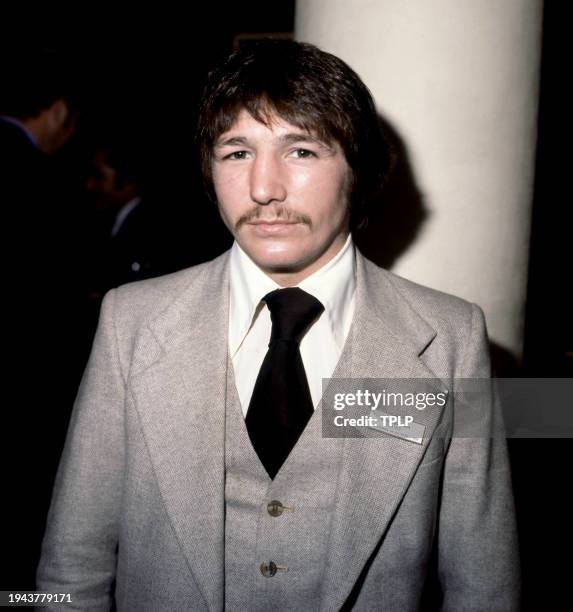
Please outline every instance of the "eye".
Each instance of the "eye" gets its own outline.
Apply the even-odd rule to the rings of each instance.
[[[225,158],[222,159],[239,160],[243,160],[247,158],[248,154],[248,152],[243,150],[238,150],[240,151],[235,151],[223,157]]]
[[[291,154],[294,157],[298,159],[305,159],[313,157],[316,157],[316,155],[313,151],[306,149],[302,148],[298,148],[294,150],[293,150]]]

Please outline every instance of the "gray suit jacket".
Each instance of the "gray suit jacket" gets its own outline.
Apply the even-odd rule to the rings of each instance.
[[[38,589],[49,592],[71,592],[75,604],[64,609],[108,609],[115,594],[119,610],[221,610],[224,606],[224,413],[228,334],[228,253],[211,262],[163,277],[126,285],[110,292],[104,302],[92,354],[79,390],[55,486],[38,574]],[[503,430],[496,402],[488,401],[481,421],[484,435],[472,439],[452,436],[456,406],[451,396],[445,407],[432,409],[427,418],[429,436],[422,445],[396,438],[385,444],[369,439],[346,441],[320,598],[309,602],[308,610],[389,610],[402,612],[418,609],[427,574],[434,571],[443,591],[443,610],[509,611],[517,609],[519,577],[513,504],[505,440],[496,434]],[[439,378],[443,381],[490,375],[484,317],[477,306],[409,282],[381,269],[357,253],[356,311],[347,342],[352,343],[350,370],[354,378]]]

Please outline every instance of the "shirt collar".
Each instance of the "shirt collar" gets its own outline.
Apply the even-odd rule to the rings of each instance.
[[[318,299],[324,306],[329,321],[332,334],[338,349],[342,350],[348,326],[347,317],[356,287],[356,275],[355,248],[350,233],[344,245],[337,255],[324,266],[302,281],[298,286]]]
[[[111,230],[111,236],[114,237],[118,234],[124,222],[131,212],[140,204],[141,200],[141,196],[136,196],[128,202],[122,206],[122,207],[118,212],[115,218],[113,226]]]
[[[337,346],[341,349],[345,338],[345,323],[356,287],[355,268],[355,248],[350,234],[338,254],[324,266],[302,281],[298,286],[318,299],[324,306],[330,324],[330,328]],[[229,344],[232,357],[240,346],[263,306],[262,299],[266,294],[281,287],[260,269],[241,248],[235,240],[231,249],[230,258],[230,321]]]

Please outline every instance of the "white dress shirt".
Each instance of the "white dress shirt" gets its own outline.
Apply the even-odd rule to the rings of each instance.
[[[355,251],[350,234],[345,244],[338,254],[324,266],[305,279],[297,286],[317,298],[326,309],[307,331],[300,344],[300,350],[308,381],[313,404],[316,409],[322,395],[322,379],[331,377],[341,354],[353,318],[355,303],[356,276]],[[236,385],[244,417],[247,412],[257,376],[267,351],[272,327],[270,312],[262,298],[268,293],[281,287],[262,271],[239,246],[235,240],[230,253],[230,278],[229,347],[234,369]]]

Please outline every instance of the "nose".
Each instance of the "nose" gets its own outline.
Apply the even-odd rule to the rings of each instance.
[[[285,177],[280,161],[274,154],[268,153],[260,153],[254,160],[251,167],[250,180],[250,194],[252,201],[262,205],[267,205],[274,202],[282,202],[285,200],[287,193]]]

